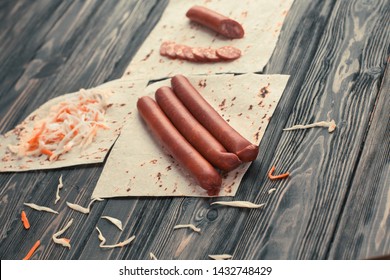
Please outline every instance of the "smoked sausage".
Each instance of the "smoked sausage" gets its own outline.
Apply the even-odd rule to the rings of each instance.
[[[155,98],[157,103],[165,114],[176,128],[197,151],[214,166],[219,169],[225,171],[230,171],[238,167],[241,163],[240,159],[233,153],[227,152],[225,148],[197,121],[177,97],[170,87],[164,86],[158,89],[155,94]]]
[[[200,6],[193,6],[187,11],[186,16],[191,20],[198,23],[203,25],[221,34],[228,38],[234,39],[237,38],[243,38],[245,33],[243,28],[241,24],[234,20],[216,12],[207,8]]]
[[[234,153],[238,156],[241,161],[248,162],[255,160],[258,153],[258,146],[251,143],[241,135],[224,120],[219,114],[201,95],[192,85],[186,77],[182,75],[175,75],[171,80],[172,88],[176,95],[179,99],[199,122],[201,124],[224,146],[227,151]]]
[[[222,184],[222,177],[212,165],[185,139],[173,125],[158,105],[155,100],[148,96],[143,96],[137,100],[137,107],[140,114],[152,133],[165,148],[197,181],[201,187],[205,189],[210,196],[217,195]]]

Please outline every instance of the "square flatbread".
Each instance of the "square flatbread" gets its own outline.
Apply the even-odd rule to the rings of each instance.
[[[208,196],[205,190],[198,186],[194,179],[162,149],[162,147],[153,137],[139,115],[136,107],[137,97],[133,96],[131,112],[132,112],[108,158],[100,178],[92,195],[93,198],[105,198],[125,196],[185,196],[204,197]],[[289,77],[285,75],[268,75],[245,74],[236,75],[186,76],[202,95],[229,123],[236,130],[253,143],[259,144],[265,131],[269,121],[281,97]],[[240,184],[241,179],[251,163],[246,163],[223,176],[223,186],[218,196],[234,196]],[[163,85],[170,85],[170,79],[150,84],[143,94],[153,97],[156,90]]]
[[[273,53],[286,15],[294,0],[246,0],[242,1],[214,0],[209,1],[189,0],[171,0],[158,23],[143,44],[126,70],[125,76],[129,75],[133,77],[141,76],[150,79],[158,79],[172,76],[176,74],[188,75],[193,74],[238,73],[250,73],[262,71]],[[241,50],[242,55],[239,59],[229,62],[207,63],[200,63],[168,58],[159,54],[160,46],[164,41],[170,41],[192,47],[216,48],[228,45],[233,46]],[[240,39],[228,39],[196,23],[190,21],[185,15],[188,9],[195,5],[205,6],[239,22],[245,30],[245,36]]]
[[[0,135],[0,172],[18,172],[31,170],[50,169],[85,164],[98,163],[103,162],[108,152],[120,133],[123,125],[132,112],[133,103],[134,97],[144,90],[148,81],[131,81],[127,79],[120,79],[109,82],[97,87],[93,88],[72,93],[65,94],[50,100],[31,113],[25,120],[12,130],[3,135]],[[105,97],[107,104],[107,108],[104,120],[109,129],[98,129],[96,136],[90,145],[86,146],[85,149],[75,146],[68,152],[59,156],[58,160],[49,161],[47,155],[35,156],[21,156],[16,153],[21,143],[20,139],[34,134],[33,130],[35,125],[44,119],[49,114],[50,110],[53,106],[76,97],[77,98],[80,93],[82,91],[86,94],[98,93]]]

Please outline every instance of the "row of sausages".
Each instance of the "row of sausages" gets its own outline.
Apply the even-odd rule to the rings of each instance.
[[[210,196],[217,195],[222,184],[222,176],[217,170],[230,171],[236,168],[243,162],[249,162],[256,159],[258,152],[258,146],[251,143],[230,126],[219,114],[201,95],[184,75],[176,75],[171,80],[171,87],[165,86],[159,88],[155,94],[155,100],[147,95],[138,99],[137,107],[142,118],[152,133],[175,159],[195,178],[200,186],[206,190]]]

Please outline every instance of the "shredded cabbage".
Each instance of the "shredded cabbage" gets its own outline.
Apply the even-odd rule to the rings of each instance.
[[[32,133],[28,138],[21,139],[19,154],[22,156],[36,156],[47,155],[49,160],[54,161],[58,159],[60,155],[65,154],[73,148],[77,146],[84,149],[92,143],[99,129],[110,129],[105,123],[104,119],[107,107],[107,103],[103,95],[92,91],[88,92],[82,88],[77,95],[51,107],[50,111],[47,117],[36,123]]]

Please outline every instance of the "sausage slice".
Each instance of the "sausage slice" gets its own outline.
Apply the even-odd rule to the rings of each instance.
[[[205,56],[204,51],[206,48],[199,47],[196,47],[192,48],[192,51],[194,55],[196,61],[199,62],[207,62],[207,58]]]
[[[217,62],[221,61],[221,59],[217,54],[215,49],[210,48],[206,48],[203,50],[203,54],[206,59],[206,61],[213,62]]]
[[[222,59],[225,60],[233,60],[238,59],[241,55],[241,50],[232,46],[225,46],[218,48],[216,51],[216,55]]]

